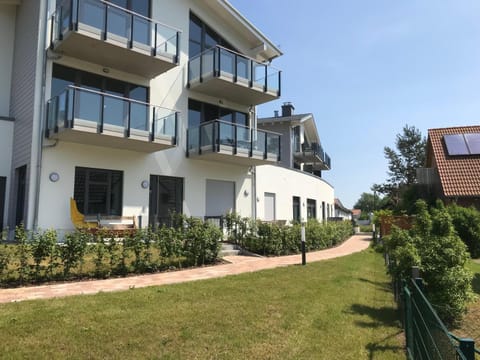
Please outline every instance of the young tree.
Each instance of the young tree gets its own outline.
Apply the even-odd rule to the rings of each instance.
[[[420,167],[424,166],[426,154],[426,140],[415,126],[404,125],[402,133],[396,135],[395,150],[387,146],[384,149],[385,158],[388,160],[388,178],[386,183],[382,184],[375,184],[372,188],[390,197],[398,207],[403,192],[411,186],[416,183],[416,169]]]

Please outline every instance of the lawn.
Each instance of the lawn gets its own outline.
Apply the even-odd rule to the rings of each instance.
[[[90,358],[234,359],[404,359],[403,340],[397,313],[381,256],[370,249],[350,256],[301,266],[294,266],[224,278],[174,285],[131,290],[126,292],[110,293],[50,300],[40,300],[0,305],[0,340],[1,358]]]
[[[476,348],[480,348],[480,262],[477,258],[477,260],[473,260],[468,263],[468,267],[472,272],[474,277],[472,283],[473,289],[476,295],[476,299],[470,304],[469,304],[467,313],[461,324],[460,328],[451,330],[456,335],[462,337],[466,337],[474,339],[475,341]]]

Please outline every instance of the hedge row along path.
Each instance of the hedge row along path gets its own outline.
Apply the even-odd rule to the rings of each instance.
[[[0,289],[0,303],[70,296],[74,295],[95,294],[99,292],[108,292],[119,291],[150,286],[157,286],[199,280],[221,277],[285,266],[301,264],[301,254],[273,257],[228,256],[223,258],[229,263],[176,271],[102,280],[93,280],[24,287],[9,289]],[[371,235],[354,235],[337,247],[308,253],[306,257],[307,263],[340,257],[364,250],[370,245]]]

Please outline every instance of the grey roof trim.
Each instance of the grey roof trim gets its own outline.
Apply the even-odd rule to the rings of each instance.
[[[269,39],[255,26],[247,19],[232,5],[226,0],[217,0],[220,5],[222,6],[253,34],[261,41],[268,45],[268,47],[272,49],[273,55],[269,60],[283,55],[283,52]]]
[[[0,120],[8,121],[12,121],[12,122],[16,120],[12,117],[0,116]]]

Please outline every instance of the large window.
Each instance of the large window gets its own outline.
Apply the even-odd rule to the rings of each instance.
[[[301,220],[301,215],[300,210],[301,212],[300,201],[300,197],[294,196],[293,197],[292,201],[293,205],[293,221],[298,222],[302,221]]]
[[[127,9],[136,13],[144,16],[150,18],[150,10],[151,6],[150,4],[150,0],[105,0],[105,1],[113,4],[125,9]],[[65,2],[65,0],[56,0],[57,6]]]
[[[189,98],[189,110],[188,114],[189,122],[189,128],[198,127],[201,123],[219,119],[224,121],[233,123],[241,125],[248,127],[249,123],[248,119],[248,115],[245,113],[229,109],[206,103],[203,103]]]
[[[74,197],[79,211],[86,215],[122,215],[123,171],[79,167],[75,167]]]
[[[52,97],[57,95],[65,89],[69,85],[73,85],[122,97],[129,98],[144,102],[148,102],[149,95],[147,87],[142,86],[110,78],[57,64],[53,64],[52,79],[52,87],[51,91]]]
[[[189,42],[189,57],[191,58],[201,53],[206,50],[219,45],[235,51],[235,49],[225,40],[212,29],[196,16],[190,12]]]
[[[307,218],[310,219],[316,219],[316,200],[311,199],[307,199]]]

